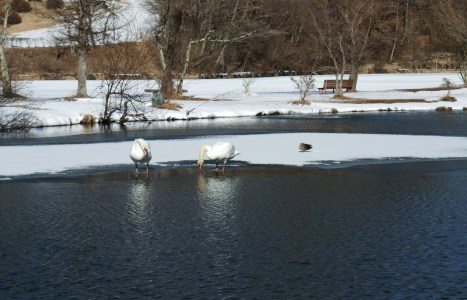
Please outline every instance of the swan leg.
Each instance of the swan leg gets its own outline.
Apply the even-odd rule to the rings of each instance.
[[[224,171],[226,166],[227,160],[226,158],[224,161],[224,163],[222,171]]]
[[[138,180],[138,174],[139,176],[138,172],[139,174],[137,163],[135,163],[135,178],[133,179]]]
[[[218,161],[216,161],[216,168],[210,171],[219,171],[218,166]]]

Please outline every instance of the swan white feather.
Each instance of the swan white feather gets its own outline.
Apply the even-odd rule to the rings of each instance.
[[[205,154],[209,160],[214,160],[216,163],[216,169],[214,170],[219,170],[218,167],[219,162],[223,161],[223,167],[221,171],[223,171],[228,160],[229,160],[241,153],[235,149],[234,145],[230,142],[218,142],[213,145],[205,145],[201,146],[199,155],[198,164],[199,169],[201,172],[204,161]]]
[[[134,142],[130,152],[130,157],[133,161],[135,164],[136,171],[138,171],[138,163],[146,164],[146,171],[148,171],[149,165],[149,163],[152,158],[152,154],[150,144],[145,140],[141,138],[137,138]]]

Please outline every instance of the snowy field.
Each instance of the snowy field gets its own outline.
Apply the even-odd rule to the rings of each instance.
[[[447,91],[402,92],[398,89],[438,87],[445,76],[459,85],[457,74],[389,74],[385,75],[360,75],[358,93],[346,93],[346,97],[372,99],[423,99],[429,101],[421,103],[387,103],[367,104],[345,103],[351,100],[335,101],[330,94],[321,94],[315,89],[309,98],[311,105],[298,105],[290,103],[298,98],[298,93],[289,77],[258,78],[252,85],[250,94],[245,94],[242,85],[242,79],[224,79],[188,80],[185,86],[191,96],[212,99],[207,101],[175,101],[183,106],[179,111],[162,110],[148,106],[146,116],[164,123],[168,119],[187,119],[187,111],[191,111],[189,118],[217,118],[255,116],[259,113],[306,114],[330,113],[335,108],[339,113],[383,110],[410,111],[432,111],[441,106],[448,106],[455,110],[463,110],[467,105],[467,88],[452,90],[452,96],[456,97],[457,102],[444,102],[439,100]],[[230,140],[241,153],[231,164],[233,168],[245,163],[255,164],[303,166],[307,165],[336,166],[346,162],[370,161],[375,164],[381,161],[407,159],[467,159],[467,138],[461,137],[362,134],[310,133],[265,134],[205,137],[194,139],[170,140],[150,140],[153,151],[152,169],[161,166],[172,167],[191,166],[195,168],[200,146],[222,140]],[[126,165],[125,169],[131,170],[132,163],[129,157],[131,142],[36,146],[0,146],[0,177],[7,178],[14,176],[41,173],[56,173],[84,168],[99,168],[99,166]],[[76,87],[76,81],[34,81],[28,87],[30,97],[39,105],[33,110],[43,126],[78,124],[85,113],[99,117],[103,107],[94,81],[89,81],[89,89],[97,97],[67,101],[63,99],[74,94]],[[315,147],[309,152],[299,152],[297,147],[300,142],[310,142]],[[324,79],[331,76],[316,76],[316,87],[321,86]]]
[[[451,95],[456,98],[457,102],[445,102],[440,100],[448,91],[421,91],[415,92],[399,91],[403,89],[432,88],[439,87],[445,77],[457,84],[461,84],[459,77],[453,73],[442,74],[364,74],[359,76],[358,93],[345,93],[345,96],[352,99],[336,101],[332,98],[332,90],[325,94],[320,94],[317,88],[322,86],[324,80],[334,78],[329,75],[316,76],[315,88],[307,99],[311,101],[311,105],[298,105],[291,103],[299,99],[298,91],[289,77],[256,78],[250,88],[250,93],[246,95],[243,85],[244,79],[206,79],[186,80],[184,87],[187,96],[210,99],[206,101],[174,101],[183,107],[178,111],[153,108],[149,100],[144,110],[147,118],[154,121],[195,118],[213,118],[255,116],[259,114],[309,114],[330,113],[334,110],[341,112],[378,111],[382,110],[405,111],[413,110],[420,111],[433,111],[442,106],[450,107],[454,110],[461,110],[467,107],[467,88],[451,90]],[[39,126],[50,126],[79,124],[85,114],[91,114],[98,120],[103,111],[103,104],[99,81],[88,81],[88,90],[91,98],[76,99],[78,101],[66,101],[65,97],[75,95],[77,87],[76,81],[32,81],[24,87],[25,93],[38,105],[32,110],[39,120]],[[142,81],[136,93],[140,93],[146,88],[155,87],[155,83]],[[392,99],[420,99],[426,102],[392,103]],[[381,100],[377,103],[354,103],[353,99]],[[117,120],[121,117],[116,114],[113,120]],[[148,101],[151,94],[147,94]]]
[[[240,162],[269,165],[286,165],[301,166],[308,165],[325,166],[329,165],[336,166],[343,162],[370,160],[374,163],[388,160],[411,159],[467,158],[467,138],[457,137],[362,134],[303,133],[289,133],[287,134],[269,134],[239,135],[224,137],[208,137],[193,139],[171,140],[150,140],[153,156],[151,167],[156,169],[160,166],[170,167],[191,166],[195,168],[200,146],[204,144],[211,144],[220,140],[227,140],[232,142],[241,153],[228,164],[227,169],[239,167]],[[0,156],[1,160],[0,177],[7,176],[27,175],[37,173],[55,173],[84,168],[98,168],[103,166],[126,165],[122,170],[133,170],[133,164],[128,155],[133,142],[118,142],[114,143],[80,144],[37,146],[12,146],[0,147]],[[308,152],[299,152],[298,145],[301,141],[310,142],[315,146]],[[206,169],[213,168],[213,163],[206,161]]]

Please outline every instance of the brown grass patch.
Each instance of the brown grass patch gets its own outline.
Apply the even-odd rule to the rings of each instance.
[[[28,1],[32,8],[31,12],[24,13],[19,13],[22,19],[21,23],[10,26],[7,30],[8,33],[15,33],[32,30],[46,28],[47,28],[52,26],[56,24],[42,16],[46,10],[45,5],[45,1],[41,2],[35,1]]]
[[[175,98],[171,100],[179,100],[184,101],[182,100],[197,101],[208,101],[211,99],[199,97],[182,96],[181,96],[178,96]]]
[[[454,97],[450,96],[445,95],[447,96],[443,96],[441,99],[441,101],[450,102],[455,102],[458,100]]]
[[[347,100],[352,99],[354,98],[350,98],[342,95],[343,96],[336,96],[336,95],[332,97],[332,99],[339,100]]]
[[[438,107],[437,106],[436,111],[451,111],[453,110],[452,107],[440,106],[442,107]]]
[[[65,99],[63,100],[68,101],[77,101],[77,97],[75,96],[68,96],[63,98]]]
[[[70,46],[61,46],[58,47],[7,48],[6,51],[8,61],[11,68],[15,70],[13,74],[14,78],[30,80],[39,79],[76,79],[76,68],[77,58],[76,54]],[[110,50],[106,49],[113,46],[100,46],[90,49],[88,56],[87,67],[88,75],[93,76],[97,79],[102,79],[102,63]],[[155,78],[157,73],[155,61],[151,61],[140,68],[134,71],[135,78]],[[129,43],[127,47],[134,47],[134,52],[137,53],[144,50],[149,45],[142,43]]]
[[[422,88],[406,89],[398,89],[397,91],[409,92],[413,92],[426,91],[441,91],[448,90],[448,88],[446,87],[441,86],[439,87]],[[460,89],[464,87],[462,86],[457,86],[449,88],[452,90],[455,89]]]
[[[154,105],[154,107],[162,109],[164,109],[178,111],[183,107],[182,105],[171,102],[165,102],[161,104]]]
[[[289,103],[296,105],[310,105],[311,103],[310,101],[306,100],[294,100],[296,101],[292,101]]]
[[[80,124],[87,125],[94,125],[96,122],[96,120],[94,116],[89,114],[85,114],[80,122]]]

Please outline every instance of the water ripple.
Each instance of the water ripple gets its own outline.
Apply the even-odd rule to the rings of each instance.
[[[7,181],[0,182],[0,298],[208,298],[344,298],[348,299],[461,298],[466,296],[467,227],[465,199],[467,168],[447,168],[443,165],[431,162],[323,170],[317,169],[260,167],[232,170],[225,174],[208,173],[202,176],[187,170],[154,172],[149,178],[135,179],[127,174],[115,173],[64,179],[47,179]]]

